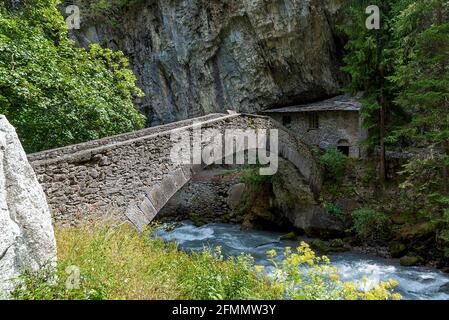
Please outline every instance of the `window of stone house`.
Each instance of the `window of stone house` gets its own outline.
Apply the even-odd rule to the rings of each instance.
[[[309,115],[309,130],[319,129],[319,117],[317,112],[310,112]]]
[[[287,127],[291,124],[292,120],[291,115],[285,115],[282,117],[282,121],[283,125]]]

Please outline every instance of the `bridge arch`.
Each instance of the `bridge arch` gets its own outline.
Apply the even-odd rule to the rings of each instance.
[[[193,175],[206,165],[174,164],[170,159],[170,152],[173,142],[171,138],[174,133],[189,135],[199,126],[204,129],[210,128],[222,131],[229,129],[278,129],[279,155],[292,163],[306,179],[315,195],[319,194],[321,183],[321,174],[311,150],[302,141],[286,128],[269,117],[241,114],[215,114],[198,118],[146,129],[139,131],[30,155],[29,159],[47,195],[47,199],[56,219],[70,223],[75,216],[86,214],[85,212],[106,212],[111,211],[123,214],[139,229],[143,229],[158,213],[176,192],[189,182]]]

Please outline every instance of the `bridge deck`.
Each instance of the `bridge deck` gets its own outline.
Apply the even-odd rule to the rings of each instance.
[[[164,132],[178,128],[192,125],[196,122],[200,122],[217,119],[227,116],[227,114],[215,113],[204,116],[191,119],[183,120],[163,125],[156,126],[140,130],[107,137],[100,139],[90,141],[54,149],[42,151],[37,153],[29,154],[27,159],[31,162],[34,162],[57,158],[63,156],[72,154],[80,151],[92,149],[99,147],[117,143]]]

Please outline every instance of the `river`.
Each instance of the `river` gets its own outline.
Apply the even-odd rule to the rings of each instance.
[[[436,269],[424,267],[402,267],[396,259],[385,259],[373,256],[350,252],[329,255],[332,265],[337,267],[343,281],[355,281],[365,277],[369,279],[369,283],[374,284],[390,279],[394,279],[399,283],[395,290],[407,300],[431,300],[440,299],[449,300],[449,275]],[[186,251],[201,250],[206,246],[211,247],[221,246],[225,256],[247,253],[253,256],[257,265],[271,266],[266,259],[266,251],[274,249],[281,253],[284,247],[295,247],[299,242],[284,240],[280,240],[281,233],[262,231],[244,231],[237,225],[214,223],[207,224],[197,228],[189,221],[184,221],[168,232],[163,226],[158,229],[155,234],[166,241],[174,241],[178,243],[180,248]]]

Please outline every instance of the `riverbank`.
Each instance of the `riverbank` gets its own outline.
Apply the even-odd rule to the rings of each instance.
[[[27,274],[23,277],[24,285],[12,295],[17,299],[50,300],[58,299],[117,300],[127,300],[218,299],[282,299],[281,289],[269,282],[266,277],[258,277],[252,269],[250,262],[244,259],[232,259],[222,260],[216,259],[214,252],[205,251],[190,255],[178,249],[175,243],[168,244],[159,239],[149,238],[146,233],[141,234],[128,224],[115,225],[101,224],[55,229],[58,248],[57,284],[47,280],[55,277],[53,273]]]
[[[98,224],[56,229],[58,249],[58,266],[56,272],[23,273],[22,283],[13,294],[11,298],[40,300],[105,299],[157,300],[171,299],[200,300],[217,299],[325,299],[384,299],[399,298],[392,293],[395,283],[386,281],[365,292],[360,291],[355,284],[341,281],[331,268],[327,267],[327,260],[317,256],[305,245],[300,246],[300,250],[290,252],[277,269],[278,278],[263,272],[263,266],[272,265],[281,256],[271,249],[267,258],[264,250],[264,265],[255,265],[253,258],[248,255],[223,256],[221,249],[207,249],[207,243],[203,243],[200,251],[187,253],[179,248],[177,244],[164,242],[160,237],[150,237],[148,232],[158,235],[154,228],[145,233],[140,233],[128,224],[114,225],[104,223]],[[313,279],[309,278],[310,272],[314,273]]]

